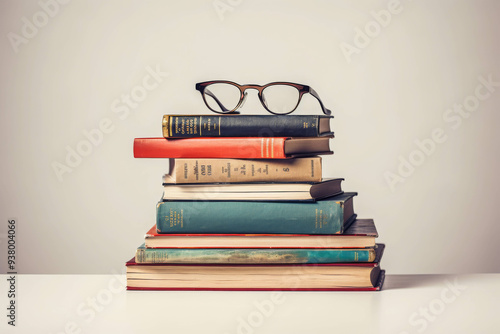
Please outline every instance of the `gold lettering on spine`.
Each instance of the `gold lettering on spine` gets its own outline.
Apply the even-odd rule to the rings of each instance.
[[[221,119],[221,118],[219,115],[218,129],[219,137],[221,134],[220,125]]]
[[[269,157],[269,139],[266,139],[266,157]]]
[[[200,116],[199,124],[200,122],[199,127],[200,137],[202,134],[202,116]]]
[[[261,141],[261,156],[263,159],[264,155],[264,149],[263,151],[264,144],[264,140],[266,139],[262,138]]]
[[[171,136],[171,135],[169,132],[169,117],[168,115],[164,115],[162,121],[162,131],[163,137],[167,138]]]
[[[180,218],[180,223],[182,229],[183,227],[183,209],[181,209]]]
[[[170,136],[171,136],[173,135],[172,130],[172,126],[173,120],[169,119],[168,125],[169,127]]]
[[[315,209],[315,227],[317,230],[318,226],[318,209]]]
[[[274,138],[271,138],[271,157],[275,158],[274,157]]]
[[[323,210],[321,209],[316,209],[316,228],[322,229],[327,226],[326,215],[323,214]]]
[[[180,210],[180,212],[174,209],[170,208],[169,213],[166,217],[165,215],[165,220],[170,228],[183,228],[183,209]]]
[[[170,209],[169,212],[169,226],[171,229],[174,225],[174,221],[173,216],[174,214],[172,209]]]

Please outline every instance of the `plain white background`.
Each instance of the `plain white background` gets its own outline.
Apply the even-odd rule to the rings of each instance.
[[[500,86],[480,90],[482,101],[473,97],[482,78],[500,82],[500,59],[498,17],[500,6],[497,1],[402,1],[394,8],[389,1],[176,1],[75,1],[50,7],[35,1],[0,1],[0,44],[0,112],[1,199],[0,248],[5,255],[7,220],[14,217],[18,225],[18,271],[22,273],[119,273],[155,220],[155,205],[162,194],[161,177],[167,170],[167,160],[133,159],[132,151],[133,137],[161,137],[161,116],[165,113],[209,113],[194,86],[196,82],[214,79],[261,84],[282,80],[312,85],[336,118],[331,122],[337,137],[331,142],[335,155],[324,158],[324,176],[345,177],[344,190],[359,192],[354,205],[360,218],[374,218],[386,250],[382,265],[391,274],[494,272],[500,271],[497,215],[500,162],[498,158]],[[242,110],[246,113],[266,113],[252,92]],[[303,114],[320,113],[315,99],[307,97],[298,111]],[[108,131],[90,145],[85,134],[101,127]],[[466,102],[472,111],[460,115],[448,109]],[[148,79],[150,91],[144,88],[144,79],[153,71],[161,72],[156,81]],[[86,156],[68,161],[68,152],[80,149]],[[440,142],[428,143],[434,131],[439,133]],[[415,162],[413,168],[402,168],[402,160]],[[53,166],[67,166],[59,177]],[[127,106],[123,99],[132,94],[136,98]],[[427,154],[415,142],[427,142]],[[1,256],[0,262],[5,273],[6,255]],[[380,18],[390,7],[395,13]],[[396,180],[391,186],[387,174]]]

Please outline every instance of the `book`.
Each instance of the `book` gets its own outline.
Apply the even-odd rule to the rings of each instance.
[[[237,248],[229,249],[204,249],[200,248],[194,249],[190,248],[186,249],[162,248],[146,248],[144,244],[137,248],[135,258],[136,263],[196,263],[219,264],[279,264],[292,263],[296,264],[311,263],[365,262],[373,262],[375,258],[375,248],[357,249],[308,249],[304,248],[298,249],[264,249],[266,248],[254,249]]]
[[[298,138],[276,137],[265,138],[261,137],[231,137],[215,138],[211,137],[201,138],[167,139],[163,138],[134,138],[134,158],[230,158],[253,159],[281,159],[305,156],[311,156],[325,154],[333,154],[329,147],[329,143],[330,137],[308,138]]]
[[[170,138],[211,137],[308,137],[329,136],[333,135],[330,129],[330,120],[334,116],[314,115],[164,115],[162,121],[162,129],[163,137]]]
[[[235,233],[252,234],[256,233],[289,234],[333,234],[342,233],[347,223],[355,218],[353,206],[353,198],[357,193],[346,193],[313,202],[227,201],[162,201],[157,204],[157,232],[162,233]]]
[[[174,159],[170,159],[170,164],[169,173],[163,177],[163,184],[175,184],[221,183],[272,182],[321,182],[322,172],[321,157],[311,157],[309,158],[294,158],[283,160],[279,159],[271,160],[220,159],[186,159],[180,158]]]
[[[251,200],[266,201],[307,201],[316,200],[337,195],[343,193],[341,186],[342,178],[336,179],[331,179],[320,182],[304,183],[238,183],[234,184],[230,183],[202,184],[184,184],[180,185],[172,184],[164,184],[164,189],[163,200],[214,200],[237,201]]]
[[[311,290],[380,290],[383,284],[384,273],[380,268],[380,262],[385,246],[380,243],[376,249],[376,257],[374,262],[341,263],[309,264],[172,264],[139,264],[133,259],[127,262],[127,290]]]
[[[282,234],[163,234],[157,233],[156,225],[152,226],[145,236],[145,246],[148,248],[264,248],[313,248],[317,249],[326,248],[367,248],[375,246],[375,240],[378,235],[373,219],[356,219],[342,234],[322,235]]]

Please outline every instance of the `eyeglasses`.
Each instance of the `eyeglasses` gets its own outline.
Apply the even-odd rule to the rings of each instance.
[[[331,111],[325,108],[317,93],[310,86],[287,82],[274,82],[262,86],[258,85],[242,85],[229,81],[217,80],[219,81],[210,81],[197,83],[195,87],[201,94],[205,103],[210,110],[216,113],[225,114],[239,114],[236,110],[243,105],[247,94],[246,89],[256,89],[258,92],[258,96],[262,104],[266,110],[273,114],[283,115],[292,113],[296,109],[305,93],[309,93],[317,99],[324,114],[330,115]]]

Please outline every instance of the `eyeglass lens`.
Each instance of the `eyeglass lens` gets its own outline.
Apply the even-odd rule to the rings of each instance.
[[[279,114],[288,113],[294,110],[298,104],[299,98],[299,93],[298,89],[293,86],[287,85],[271,85],[262,90],[262,100],[268,109],[273,112]]]
[[[240,101],[241,97],[241,93],[238,87],[230,84],[224,83],[217,83],[209,85],[205,88],[204,93],[204,98],[209,108],[215,111],[220,112],[228,112],[234,110],[238,105]]]

